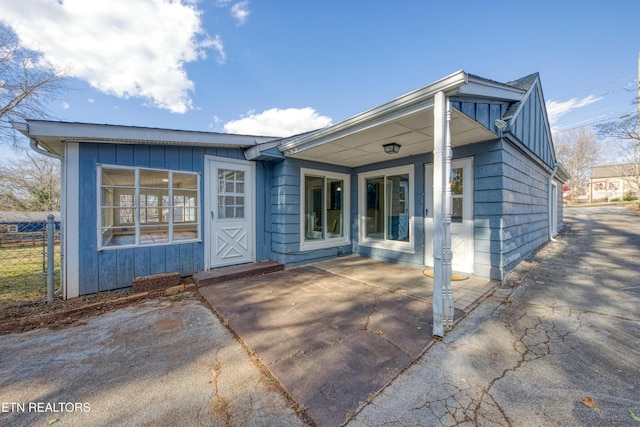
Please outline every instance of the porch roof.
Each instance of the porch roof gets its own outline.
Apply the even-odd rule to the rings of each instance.
[[[401,145],[400,152],[393,157],[399,158],[432,152],[434,148],[434,120],[433,111],[435,94],[443,90],[447,96],[459,94],[482,98],[498,99],[513,102],[521,99],[525,91],[519,88],[485,79],[459,71],[429,85],[334,125],[309,133],[284,139],[278,148],[288,157],[310,160],[350,167],[355,167],[391,159],[390,155],[384,152],[383,145],[394,142]],[[486,128],[457,109],[452,109],[451,120],[451,142],[453,147],[499,138],[498,133]]]
[[[16,129],[26,136],[37,141],[38,145],[50,152],[60,155],[64,155],[64,142],[86,142],[128,144],[177,145],[234,148],[247,148],[258,144],[280,139],[273,137],[229,134],[223,133],[164,129],[130,126],[50,121],[44,120],[27,120],[26,123],[11,123]]]

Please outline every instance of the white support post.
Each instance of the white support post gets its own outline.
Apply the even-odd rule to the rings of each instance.
[[[454,305],[451,285],[452,261],[451,234],[450,230],[451,220],[451,190],[450,181],[452,152],[451,148],[450,125],[451,116],[450,111],[450,104],[443,92],[437,92],[434,98],[434,136],[433,199],[433,220],[434,224],[433,237],[434,271],[433,308],[433,336],[443,337],[445,329],[450,330],[453,324]]]
[[[445,110],[446,108],[446,100],[444,92],[440,91],[435,94],[434,99],[434,140],[433,163],[433,238],[434,276],[432,304],[433,314],[433,336],[438,337],[444,337],[443,284],[444,280],[443,257],[443,246],[444,238],[443,221],[444,217],[443,176],[444,169],[443,154],[445,148],[446,130],[445,132],[446,122]]]
[[[452,261],[453,255],[451,237],[452,207],[451,180],[451,166],[452,156],[450,127],[451,117],[451,106],[449,100],[446,98],[445,143],[443,154],[444,159],[443,184],[444,199],[443,204],[444,211],[443,226],[443,290],[442,294],[443,302],[443,322],[445,330],[451,330],[453,325],[454,305],[453,295],[451,283],[452,271]]]

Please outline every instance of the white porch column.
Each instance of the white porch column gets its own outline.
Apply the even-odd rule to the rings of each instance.
[[[434,95],[434,109],[433,196],[433,222],[434,226],[433,235],[434,271],[433,308],[433,336],[443,337],[445,328],[450,329],[453,319],[453,300],[451,286],[451,263],[452,257],[450,228],[451,220],[451,191],[450,187],[451,153],[449,123],[450,119],[449,104],[444,93],[440,91]]]
[[[443,321],[445,330],[449,330],[453,327],[454,304],[451,282],[452,272],[452,261],[453,255],[451,237],[452,207],[451,176],[451,169],[452,155],[450,126],[451,118],[451,107],[450,102],[447,98],[445,104],[446,109],[445,132],[445,147],[443,151],[444,162],[443,181],[443,194],[444,198],[443,205],[444,210],[443,227],[443,317]]]

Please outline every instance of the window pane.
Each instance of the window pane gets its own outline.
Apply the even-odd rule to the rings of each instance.
[[[109,207],[105,208],[103,206],[102,211],[102,227],[109,227],[114,225],[113,219],[114,217],[114,209]]]
[[[305,240],[317,240],[323,238],[323,232],[322,228],[323,220],[323,205],[324,178],[319,177],[305,176],[305,183]]]
[[[453,195],[463,195],[463,168],[452,169],[451,176],[451,191]]]
[[[451,181],[450,181],[452,197],[452,222],[460,223],[463,219],[463,168],[457,168],[451,170]]]
[[[326,202],[327,210],[327,227],[326,234],[328,238],[339,237],[343,237],[343,212],[342,208],[343,204],[343,190],[344,184],[343,180],[327,179],[327,198]]]
[[[463,199],[460,197],[456,197],[452,199],[452,222],[461,223],[463,219]]]
[[[145,226],[141,226],[140,231],[140,245],[152,244],[169,243],[169,229],[168,225],[147,225]]]
[[[173,241],[180,241],[198,239],[198,225],[194,223],[186,223],[184,224],[179,224],[174,226],[173,231]]]
[[[128,225],[132,225],[135,223],[134,210],[133,208],[115,208],[113,210],[116,221],[115,223],[121,225],[127,224]]]
[[[168,188],[169,178],[168,172],[164,171],[146,170],[140,170],[140,188]]]
[[[102,186],[115,187],[135,187],[135,171],[126,169],[116,169],[102,168]]]
[[[367,206],[366,217],[366,224],[365,237],[384,239],[384,177],[375,177],[366,179],[366,202]]]
[[[119,203],[115,204],[118,206],[127,207],[133,207],[134,205],[134,195],[129,193],[123,194],[119,191],[118,190],[119,193],[118,197]]]
[[[392,176],[387,177],[387,190],[386,194],[387,212],[387,240],[409,241],[409,199],[409,177],[407,173],[402,175]]]
[[[182,173],[172,172],[172,185],[174,189],[188,189],[197,190],[197,174],[193,173]]]
[[[225,169],[218,169],[218,219],[225,219],[244,218],[244,197],[238,195],[244,193],[244,172],[240,171]],[[196,204],[195,192],[185,192],[185,205],[192,203]]]
[[[100,170],[101,186],[101,203],[100,226],[102,238],[101,246],[142,245],[168,243],[177,240],[196,239],[198,230],[198,174],[186,172],[176,172],[137,168],[128,169],[102,166]],[[174,230],[179,230],[179,236],[169,236],[171,218],[173,216]],[[174,224],[189,224],[189,230],[182,230]],[[139,230],[139,241],[135,240]]]

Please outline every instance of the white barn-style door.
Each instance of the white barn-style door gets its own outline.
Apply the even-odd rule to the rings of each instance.
[[[208,238],[206,255],[208,262],[208,267],[212,268],[251,262],[255,261],[254,234],[254,167],[253,163],[240,160],[212,157],[207,157],[207,182],[205,210],[205,220],[209,226],[204,229]]]

